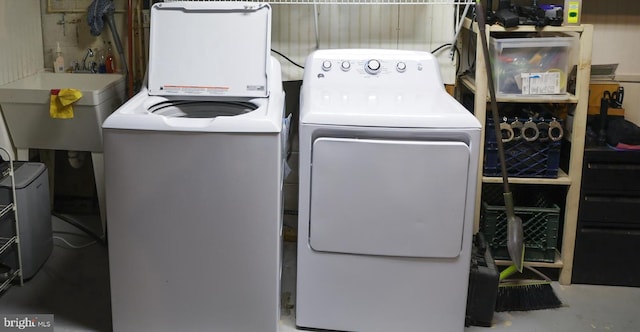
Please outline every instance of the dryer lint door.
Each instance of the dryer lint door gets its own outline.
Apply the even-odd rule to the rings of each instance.
[[[413,257],[456,258],[461,251],[466,201],[473,198],[467,196],[470,150],[466,143],[453,141],[417,141],[335,138],[316,138],[313,144],[312,154],[309,244],[314,251],[374,255]]]

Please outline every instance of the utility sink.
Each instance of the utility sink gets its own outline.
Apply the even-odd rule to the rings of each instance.
[[[29,149],[84,151],[91,152],[91,156],[102,225],[103,238],[106,234],[106,222],[104,184],[104,170],[102,122],[124,102],[126,97],[124,74],[53,73],[43,71],[16,81],[0,86],[0,105],[10,136],[17,151],[17,160],[29,160]],[[80,90],[84,96],[73,104],[74,117],[70,119],[51,118],[49,110],[51,89],[71,88]],[[49,172],[53,173],[54,161],[52,157],[48,163]],[[54,188],[52,175],[50,175],[50,188]]]
[[[125,101],[125,77],[120,74],[93,74],[40,72],[25,78],[0,86],[0,104],[13,144],[18,150],[31,148],[38,149],[66,150],[102,152],[102,122]],[[49,108],[51,89],[62,89],[73,88],[82,91],[83,97],[73,104],[74,114],[73,119],[59,119],[50,117]]]

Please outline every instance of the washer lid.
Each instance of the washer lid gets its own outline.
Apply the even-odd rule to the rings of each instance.
[[[271,7],[265,3],[233,2],[167,2],[155,4],[151,10],[151,21],[149,63],[149,94],[154,95],[265,97],[269,95],[267,74],[271,39]]]

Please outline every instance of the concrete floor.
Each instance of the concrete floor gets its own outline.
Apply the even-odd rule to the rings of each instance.
[[[95,244],[82,249],[71,249],[59,240],[55,240],[53,253],[41,270],[22,287],[16,286],[11,288],[0,297],[0,314],[9,314],[13,313],[30,314],[37,313],[44,314],[51,313],[55,314],[55,331],[111,331],[111,315],[109,294],[108,257],[107,248],[100,244]],[[467,327],[464,332],[493,331],[541,332],[554,331],[640,331],[640,288],[581,285],[562,286],[553,284],[556,293],[565,305],[558,309],[525,312],[495,313],[493,327]],[[292,306],[295,299],[295,244],[285,243],[284,276],[282,291],[285,297],[290,299],[287,303]],[[82,234],[77,229],[53,217],[55,236],[63,237],[73,244],[84,244],[93,240],[83,235],[74,235],[69,233]],[[294,308],[290,307],[282,310],[281,332],[300,331],[295,328]]]
[[[15,286],[7,290],[0,298],[0,314],[54,314],[55,331],[111,331],[111,314],[107,247],[100,244],[95,244],[82,249],[72,249],[59,240],[54,239],[54,250],[45,264],[31,280],[25,282],[24,286]],[[54,236],[62,237],[72,244],[79,245],[93,242],[92,238],[88,237],[74,227],[54,217],[53,222]]]

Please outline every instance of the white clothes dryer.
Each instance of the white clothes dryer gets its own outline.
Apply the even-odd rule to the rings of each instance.
[[[464,327],[478,163],[480,125],[476,118],[445,92],[436,59],[429,53],[412,51],[344,49],[316,51],[307,58],[301,93],[300,128],[300,176],[296,319],[298,327],[348,331],[462,331]]]
[[[226,2],[167,2],[155,4],[151,10],[150,60],[148,85],[107,119],[103,124],[113,331],[278,331],[280,295],[283,168],[286,131],[283,127],[284,103],[280,63],[270,56],[271,10],[269,4]]]

